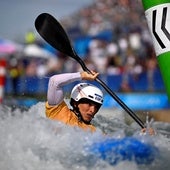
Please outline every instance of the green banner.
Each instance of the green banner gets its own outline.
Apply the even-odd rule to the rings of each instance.
[[[145,10],[146,10],[157,5],[168,3],[170,3],[170,0],[142,0],[143,6]]]
[[[145,14],[147,21],[151,34],[153,41],[154,46],[157,58],[157,59],[161,73],[164,83],[167,93],[170,102],[170,0],[142,0],[145,11]]]
[[[159,56],[158,57],[158,62],[161,73],[166,89],[169,100],[170,102],[170,52],[168,52],[163,54]]]

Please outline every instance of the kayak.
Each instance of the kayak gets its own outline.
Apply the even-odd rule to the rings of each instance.
[[[96,157],[108,162],[109,164],[114,165],[120,162],[121,161],[134,161],[138,164],[149,164],[153,162],[157,156],[159,152],[158,148],[150,144],[144,143],[137,139],[133,137],[124,137],[126,138],[118,139],[111,138],[101,141],[103,142],[97,142],[93,143],[90,147],[90,153]]]

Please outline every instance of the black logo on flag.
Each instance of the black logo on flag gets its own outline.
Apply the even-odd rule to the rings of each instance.
[[[157,41],[161,47],[163,49],[167,47],[165,45],[156,31],[156,24],[157,10],[155,10],[153,11],[152,24],[152,31]],[[164,7],[163,10],[161,24],[161,29],[165,35],[169,40],[170,42],[170,31],[169,33],[165,26],[166,25],[167,17],[167,12],[168,8],[166,7]]]

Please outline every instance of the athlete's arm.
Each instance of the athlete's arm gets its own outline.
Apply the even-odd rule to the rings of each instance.
[[[61,103],[64,99],[64,93],[62,88],[63,86],[75,81],[78,81],[82,79],[81,76],[82,75],[78,72],[76,73],[67,73],[55,75],[51,77],[50,77],[48,85],[47,98],[48,104],[51,105],[57,105]]]
[[[98,73],[91,71],[92,74],[88,73],[84,71],[82,72],[72,73],[68,73],[56,75],[52,76],[49,80],[47,95],[47,100],[49,105],[57,105],[61,103],[64,99],[64,93],[62,88],[63,86],[73,82],[75,81],[86,80],[95,80],[95,79],[98,75]]]

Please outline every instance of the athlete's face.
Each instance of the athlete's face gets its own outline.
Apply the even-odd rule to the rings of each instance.
[[[82,117],[85,122],[90,122],[94,116],[97,112],[99,107],[98,105],[92,102],[88,102],[90,103],[79,103],[78,106],[80,112]]]

